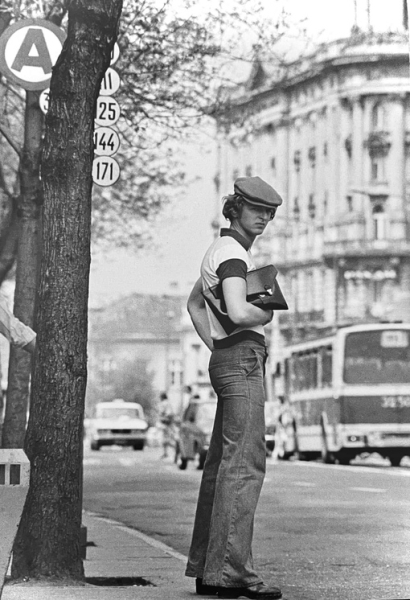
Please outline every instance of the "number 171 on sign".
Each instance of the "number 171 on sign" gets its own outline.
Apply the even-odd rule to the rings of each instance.
[[[110,186],[114,184],[118,179],[120,175],[120,168],[118,162],[114,158],[107,156],[98,156],[93,160],[92,175],[93,182],[98,185],[104,187]]]

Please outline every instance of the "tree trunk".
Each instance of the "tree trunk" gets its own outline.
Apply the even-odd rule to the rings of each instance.
[[[39,578],[82,579],[83,571],[80,550],[80,534],[82,503],[83,420],[86,379],[87,313],[90,257],[90,232],[94,117],[96,101],[104,73],[110,62],[110,56],[116,37],[123,0],[72,0],[69,4],[68,35],[62,52],[53,70],[42,166],[44,198],[42,254],[37,313],[37,354],[33,371],[32,400],[26,442],[26,451],[31,463],[30,486],[14,548],[13,577],[29,576]]]
[[[39,106],[39,93],[27,91],[26,96],[24,145],[20,165],[20,196],[18,206],[18,252],[17,257],[14,314],[26,325],[33,326],[35,301],[37,287],[38,255],[42,194],[40,183],[40,158],[43,127],[43,114]],[[12,347],[10,353],[6,407],[3,429],[2,444],[3,448],[21,448],[24,444],[29,391],[31,356],[24,350]]]

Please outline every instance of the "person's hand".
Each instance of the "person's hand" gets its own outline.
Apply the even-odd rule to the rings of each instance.
[[[23,349],[32,354],[34,354],[36,347],[36,338],[33,338],[30,342],[23,347]]]

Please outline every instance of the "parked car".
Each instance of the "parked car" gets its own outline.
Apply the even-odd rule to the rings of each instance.
[[[179,432],[179,439],[177,443],[177,455],[179,458],[179,468],[183,470],[187,468],[188,461],[193,460],[198,456],[198,468],[203,469],[210,441],[217,405],[216,399],[203,400],[198,397],[190,400],[182,419]]]
[[[95,416],[90,423],[91,450],[99,450],[101,446],[112,445],[132,446],[136,450],[143,450],[146,442],[148,424],[145,418],[143,408],[139,403],[131,402],[127,402],[121,399],[116,399],[112,401],[97,403],[95,411]]]

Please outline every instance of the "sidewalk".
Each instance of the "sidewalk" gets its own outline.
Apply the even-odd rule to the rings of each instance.
[[[195,596],[195,581],[184,576],[186,557],[163,544],[137,531],[130,529],[122,524],[84,512],[83,523],[87,528],[87,542],[92,545],[87,547],[87,558],[84,562],[86,578],[104,578],[103,585],[86,584],[77,586],[46,585],[32,582],[15,584],[9,583],[4,586],[0,600],[154,600],[192,600]],[[144,585],[121,585],[120,578],[136,578],[138,583]],[[117,586],[108,585],[107,578],[115,578]]]

